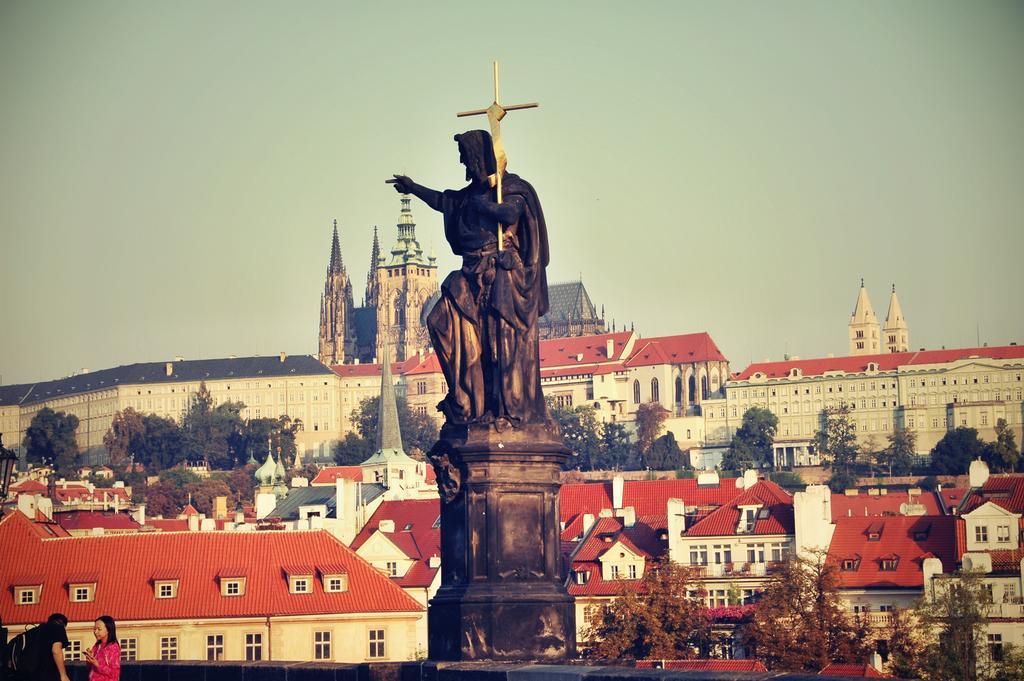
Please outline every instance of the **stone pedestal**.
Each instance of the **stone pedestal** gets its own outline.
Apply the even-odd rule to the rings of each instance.
[[[441,531],[442,583],[428,610],[429,654],[432,660],[562,661],[575,654],[575,612],[572,598],[565,590],[562,566],[558,509],[559,473],[570,452],[545,428],[499,432],[483,428],[469,432],[464,440],[443,442],[432,452],[442,492]]]

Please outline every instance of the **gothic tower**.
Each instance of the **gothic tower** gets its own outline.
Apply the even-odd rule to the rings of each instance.
[[[854,311],[849,324],[850,356],[880,354],[880,326],[867,295],[862,278]]]
[[[387,335],[389,346],[395,349],[395,361],[402,361],[430,344],[422,313],[425,304],[438,289],[436,257],[425,256],[415,234],[415,223],[411,212],[409,195],[402,195],[397,240],[390,250],[390,257],[379,255],[379,245],[375,239],[373,258],[377,259],[375,285],[373,290],[368,283],[366,305],[376,307],[376,354],[380,357],[383,340]]]
[[[884,334],[888,352],[892,353],[909,351],[909,328],[903,315],[899,301],[893,284],[890,298],[889,307],[884,327]]]
[[[341,364],[354,353],[355,347],[354,327],[350,322],[353,308],[352,288],[342,260],[338,237],[337,222],[335,219],[329,264],[327,268],[325,285],[321,300],[319,339],[319,360],[325,364]]]

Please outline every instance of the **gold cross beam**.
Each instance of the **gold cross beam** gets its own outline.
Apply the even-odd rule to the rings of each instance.
[[[494,183],[496,188],[496,198],[498,204],[502,203],[502,176],[508,163],[500,133],[500,122],[508,111],[539,107],[539,103],[531,103],[511,105],[500,105],[499,78],[498,61],[493,61],[494,102],[487,108],[457,113],[457,117],[463,117],[486,114],[488,118],[496,164],[496,171]],[[503,250],[503,227],[499,221],[498,228],[498,250]]]

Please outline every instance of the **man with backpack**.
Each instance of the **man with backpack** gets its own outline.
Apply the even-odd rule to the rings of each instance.
[[[11,673],[10,678],[20,681],[69,681],[64,661],[64,649],[70,645],[65,631],[69,620],[63,613],[54,613],[48,618],[47,622],[37,627],[30,629],[16,637],[10,643],[8,653],[10,657],[9,664]]]

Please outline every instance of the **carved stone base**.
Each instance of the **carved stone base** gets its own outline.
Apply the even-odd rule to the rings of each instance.
[[[564,589],[558,511],[559,474],[569,454],[554,430],[542,428],[508,430],[502,433],[483,427],[465,432],[465,439],[447,439],[432,451],[432,458],[439,469],[447,466],[448,495],[442,497],[441,528],[442,583],[428,610],[429,656],[435,660],[563,661],[575,653],[575,614],[572,597]]]

